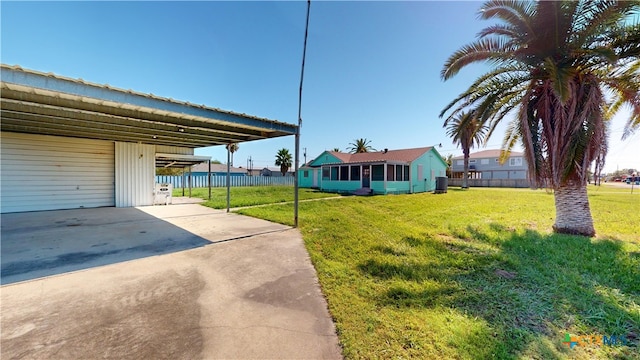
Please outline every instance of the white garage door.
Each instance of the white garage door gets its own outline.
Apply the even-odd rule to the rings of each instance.
[[[2,132],[0,145],[1,181],[1,213],[14,212],[115,206],[114,182],[114,143],[109,141],[70,138],[64,137]]]

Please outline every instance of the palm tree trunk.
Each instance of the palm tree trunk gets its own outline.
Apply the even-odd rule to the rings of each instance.
[[[567,184],[557,187],[554,192],[556,213],[556,220],[553,226],[554,231],[558,233],[587,236],[591,237],[595,235],[595,231],[589,205],[586,185],[581,185],[576,182],[569,181]]]

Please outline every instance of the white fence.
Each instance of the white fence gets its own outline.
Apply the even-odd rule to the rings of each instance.
[[[530,184],[529,180],[525,179],[468,179],[468,185],[471,187],[493,187],[516,188],[530,188]],[[448,178],[448,186],[462,186],[462,178]]]
[[[293,186],[295,178],[294,176],[279,177],[263,176],[230,176],[230,187],[262,186],[279,185],[289,186]],[[183,180],[185,183],[185,187],[188,188],[189,180],[189,175],[181,176],[169,176],[157,175],[155,178],[157,183],[168,183],[172,184],[174,188],[183,188]],[[208,187],[208,182],[207,175],[191,175],[191,188]],[[211,178],[211,187],[226,187],[226,176],[212,175]]]

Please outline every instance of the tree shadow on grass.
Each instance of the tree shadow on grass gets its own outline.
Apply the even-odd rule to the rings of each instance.
[[[622,242],[615,239],[590,239],[585,237],[540,233],[532,230],[516,231],[494,223],[482,228],[468,226],[465,231],[451,231],[456,236],[415,238],[407,237],[403,242],[418,251],[419,256],[379,256],[368,259],[359,264],[358,270],[379,281],[388,283],[387,290],[372,300],[382,307],[421,309],[439,307],[456,309],[472,317],[484,319],[491,328],[495,339],[495,348],[484,354],[501,353],[501,343],[508,343],[503,356],[535,356],[554,357],[569,350],[563,348],[558,333],[613,335],[626,336],[629,346],[603,350],[610,356],[623,357],[637,355],[640,330],[640,314],[637,309],[640,299],[640,255],[624,251]],[[380,248],[380,253],[387,255],[393,251]],[[541,343],[539,338],[546,338],[551,342]]]

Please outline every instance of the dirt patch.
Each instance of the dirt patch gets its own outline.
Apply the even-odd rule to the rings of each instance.
[[[507,279],[513,279],[516,277],[517,273],[504,270],[500,269],[498,269],[493,273],[497,276]]]

